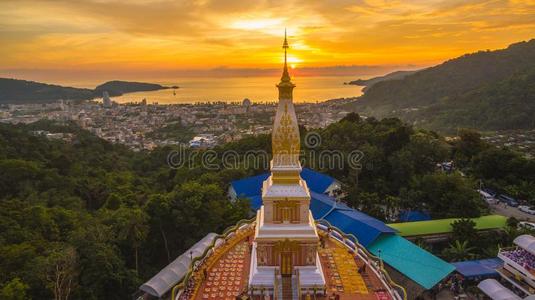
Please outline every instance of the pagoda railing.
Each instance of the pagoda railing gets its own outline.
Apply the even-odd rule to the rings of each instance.
[[[338,228],[332,225],[327,220],[316,220],[316,227],[320,230],[327,232],[333,238],[337,240],[350,250],[367,264],[375,274],[381,281],[390,295],[396,300],[407,300],[407,293],[405,288],[393,281],[385,267],[383,261],[378,257],[369,252],[366,248],[359,243],[357,238],[352,234],[347,234]]]
[[[200,263],[210,258],[213,258],[210,264],[216,263],[218,257],[224,254],[222,251],[217,251],[217,248],[222,244],[216,244],[220,240],[228,240],[232,238],[239,230],[244,229],[249,229],[251,225],[256,221],[256,216],[250,219],[246,219],[238,221],[235,225],[231,226],[224,230],[222,234],[215,236],[212,242],[204,251],[200,256],[193,258],[190,263],[188,271],[176,285],[172,288],[171,295],[171,300],[176,300],[177,296],[177,292],[184,289],[187,285],[188,281],[191,279],[195,272],[197,263]],[[196,285],[192,295],[195,295],[200,285]],[[204,267],[208,268],[212,266],[208,265]]]

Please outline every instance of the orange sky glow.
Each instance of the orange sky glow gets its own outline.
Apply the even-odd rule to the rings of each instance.
[[[20,74],[45,73],[49,70],[68,76],[78,73],[105,72],[123,73],[136,72],[168,72],[174,70],[198,70],[220,68],[255,69],[279,68],[282,60],[281,44],[284,28],[288,29],[290,46],[289,63],[296,69],[338,66],[374,66],[398,68],[419,67],[433,65],[462,54],[479,50],[504,48],[509,44],[535,37],[535,0],[481,0],[477,1],[437,0],[390,1],[386,0],[336,0],[322,1],[300,0],[249,0],[245,1],[213,0],[174,1],[160,0],[59,0],[49,1],[1,0],[0,8],[0,75],[15,77]]]

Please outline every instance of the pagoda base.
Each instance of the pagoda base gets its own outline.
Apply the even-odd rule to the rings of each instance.
[[[252,248],[251,259],[251,264],[249,276],[249,287],[256,289],[265,289],[266,292],[273,291],[275,286],[276,276],[278,276],[278,281],[280,282],[280,266],[259,266],[256,259],[257,255],[256,250],[256,243],[254,243]],[[314,289],[320,291],[324,289],[326,283],[321,264],[318,254],[316,254],[316,265],[306,266],[293,266],[294,271],[292,277],[299,276],[299,284],[302,290],[305,289]]]

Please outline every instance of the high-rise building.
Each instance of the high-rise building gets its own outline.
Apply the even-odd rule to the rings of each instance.
[[[107,108],[111,108],[112,106],[112,102],[109,96],[109,93],[106,91],[104,91],[103,94],[103,107]]]

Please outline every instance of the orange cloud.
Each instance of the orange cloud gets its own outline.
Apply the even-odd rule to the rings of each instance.
[[[503,0],[446,1],[432,0],[395,1],[381,0],[343,0],[321,1],[299,0],[274,1],[251,0],[247,1],[213,0],[182,1],[160,0],[17,0],[3,0],[0,5],[0,69],[64,69],[68,71],[85,70],[139,70],[207,69],[223,66],[239,68],[273,68],[281,62],[281,36],[285,27],[289,30],[293,63],[298,68],[344,65],[398,65],[402,64],[431,65],[456,56],[481,49],[494,49],[504,47],[511,43],[532,38],[535,27],[535,0]]]

